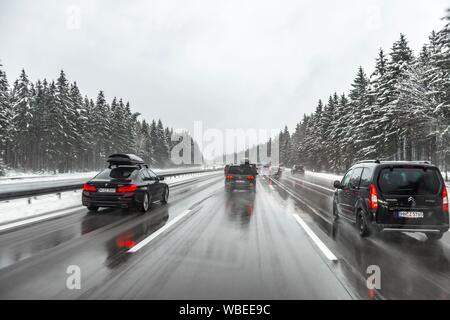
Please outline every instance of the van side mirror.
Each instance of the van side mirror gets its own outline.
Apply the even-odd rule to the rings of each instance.
[[[342,189],[343,188],[341,182],[337,180],[333,183],[334,188],[338,189]]]

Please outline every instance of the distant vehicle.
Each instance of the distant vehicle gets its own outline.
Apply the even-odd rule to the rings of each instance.
[[[269,170],[269,176],[273,177],[277,179],[278,179],[282,176],[283,168],[280,166],[271,166]]]
[[[240,189],[256,191],[256,175],[255,171],[252,166],[246,165],[240,165],[230,165],[227,172],[225,176],[225,189],[228,191],[232,191],[236,189]]]
[[[247,158],[243,158],[240,163],[241,164],[249,165],[250,164],[250,160]]]
[[[304,175],[305,173],[305,171],[304,166],[300,165],[293,165],[293,166],[291,170],[292,175],[293,174],[297,174]]]
[[[169,186],[163,182],[164,178],[157,175],[145,165],[143,159],[131,154],[113,154],[108,159],[109,166],[85,184],[82,196],[82,204],[87,207],[90,211],[96,211],[101,207],[136,208],[142,212],[146,212],[150,207],[152,202],[159,200],[164,204],[168,203],[169,191]]]
[[[449,230],[449,214],[448,210],[449,200],[444,181],[438,168],[426,162],[413,162],[368,160],[359,162],[350,168],[341,181],[334,181],[335,191],[333,205],[333,214],[336,218],[340,216],[345,217],[355,222],[362,237],[369,236],[373,231],[424,232],[430,240],[439,240],[445,232]]]

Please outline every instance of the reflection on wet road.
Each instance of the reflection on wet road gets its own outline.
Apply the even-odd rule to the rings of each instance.
[[[226,194],[226,200],[225,207],[227,212],[227,216],[231,222],[235,222],[239,226],[243,227],[248,226],[253,214],[255,198],[256,197],[254,192],[242,191],[237,191],[230,193]]]
[[[272,198],[273,191],[264,183],[258,183],[256,194],[250,191],[226,193],[221,183],[215,193],[200,205],[198,212],[177,227],[176,231],[139,252],[133,265],[119,273],[109,281],[86,297],[99,298],[187,299],[301,299],[312,298],[349,299],[353,297],[330,269],[329,264],[312,244],[289,212]]]

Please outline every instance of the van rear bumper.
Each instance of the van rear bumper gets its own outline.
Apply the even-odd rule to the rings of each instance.
[[[381,232],[411,232],[434,233],[441,233],[446,232],[450,229],[448,224],[438,225],[402,225],[382,224],[378,224],[377,227]]]

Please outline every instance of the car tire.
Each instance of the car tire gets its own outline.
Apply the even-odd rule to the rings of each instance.
[[[161,202],[164,204],[167,204],[168,203],[169,195],[169,188],[167,187],[165,187],[165,189],[163,193]]]
[[[361,237],[366,237],[370,235],[370,230],[365,216],[363,212],[364,211],[358,211],[357,216],[356,223],[358,230],[359,233]]]
[[[444,233],[442,232],[438,232],[440,233],[435,233],[427,234],[428,241],[436,241],[440,240],[443,236]]]
[[[90,211],[88,212],[94,213],[98,211],[99,207],[95,206],[89,206],[86,208]]]
[[[333,217],[335,220],[339,219],[339,214],[337,210],[337,207],[335,201],[333,201]]]
[[[138,204],[138,210],[143,213],[145,213],[149,210],[151,202],[151,197],[147,194],[149,193],[145,192],[143,202]]]

